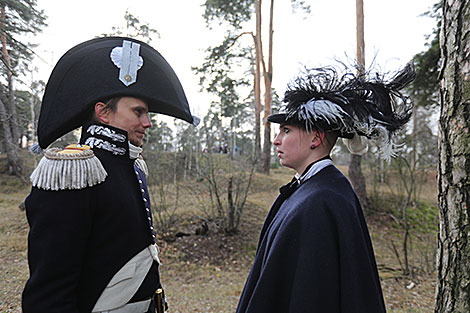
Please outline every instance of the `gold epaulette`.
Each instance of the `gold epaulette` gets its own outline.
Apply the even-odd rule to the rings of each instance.
[[[64,149],[52,148],[46,150],[45,155],[40,161],[30,178],[33,186],[41,189],[50,190],[83,189],[87,187],[96,185],[102,182],[106,179],[107,174],[101,163],[91,150],[90,146],[74,144],[68,146]]]

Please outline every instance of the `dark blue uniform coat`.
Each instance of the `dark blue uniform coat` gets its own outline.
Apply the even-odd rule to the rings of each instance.
[[[153,242],[141,192],[134,168],[134,161],[129,158],[128,150],[124,155],[115,155],[105,150],[94,148],[94,152],[109,175],[104,182],[94,186],[78,190],[49,191],[33,188],[26,200],[26,211],[30,229],[28,240],[28,258],[30,270],[30,277],[23,292],[22,305],[24,313],[60,313],[90,312],[107,284],[117,271],[133,257]],[[138,301],[150,297],[159,286],[158,263],[155,262],[136,296]],[[127,139],[122,146],[127,150]]]
[[[286,186],[281,189],[281,193],[271,208],[262,230],[255,260],[239,302],[237,313],[376,313],[385,312],[385,308],[375,260],[370,238],[360,203],[349,182],[334,166],[330,165],[304,182],[294,191]]]

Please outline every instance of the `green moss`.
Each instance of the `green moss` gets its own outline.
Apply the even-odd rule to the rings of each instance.
[[[461,126],[454,129],[455,133],[454,140],[455,144],[453,146],[453,151],[454,149],[453,155],[456,156],[466,156],[470,155],[470,135],[469,128],[466,124],[465,126]]]
[[[461,81],[462,85],[462,99],[470,99],[470,80],[469,73],[464,73]]]

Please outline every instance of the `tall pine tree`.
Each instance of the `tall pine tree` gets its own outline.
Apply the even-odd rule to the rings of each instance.
[[[15,78],[25,73],[28,64],[32,58],[34,45],[28,42],[23,42],[20,38],[30,37],[38,33],[45,25],[45,17],[44,13],[36,8],[37,5],[36,0],[11,0],[0,2],[0,36],[2,52],[1,57],[2,61],[1,65],[1,74],[5,83],[0,83],[0,117],[2,124],[4,147],[7,153],[9,174],[21,176],[23,173],[23,168],[22,161],[19,155],[18,150],[21,140],[20,135],[17,110],[16,109],[17,104],[15,98]]]
[[[459,313],[470,312],[470,228],[469,224],[470,216],[470,137],[469,133],[470,125],[470,39],[470,0],[443,0],[443,9],[440,47],[441,51],[441,68],[440,77],[441,81],[440,98],[441,104],[439,148],[440,156],[438,175],[438,186],[439,190],[438,201],[440,213],[440,230],[438,238],[437,265],[438,276],[435,313]]]

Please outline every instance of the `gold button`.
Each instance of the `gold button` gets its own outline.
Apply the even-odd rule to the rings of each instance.
[[[132,80],[132,76],[128,74],[127,73],[124,77],[124,79],[128,82],[130,82]]]

